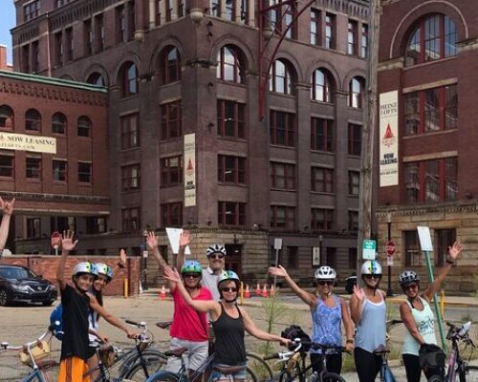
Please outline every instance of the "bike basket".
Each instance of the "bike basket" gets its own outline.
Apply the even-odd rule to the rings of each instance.
[[[432,344],[421,344],[419,351],[419,363],[421,368],[425,370],[436,369],[440,370],[445,368],[445,364],[446,356],[442,349],[436,345]]]
[[[108,368],[112,366],[114,362],[115,358],[115,353],[113,347],[110,345],[103,345],[98,348],[98,354],[100,361],[101,359],[102,364]]]
[[[305,342],[310,342],[311,340],[309,335],[302,330],[300,326],[295,325],[291,325],[281,332],[281,337],[286,338],[290,340],[294,340],[298,338],[302,341]],[[310,350],[310,345],[304,345],[302,348],[306,351]]]
[[[35,361],[38,362],[50,355],[50,347],[47,341],[41,341],[31,348],[31,353]],[[25,365],[29,366],[33,366],[32,360],[30,356],[26,350],[22,350],[19,354],[20,361]]]

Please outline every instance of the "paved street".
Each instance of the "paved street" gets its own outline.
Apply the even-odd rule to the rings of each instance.
[[[171,299],[159,300],[157,291],[148,292],[137,298],[124,299],[120,298],[105,298],[105,308],[116,316],[141,321],[146,321],[154,335],[157,346],[165,348],[169,342],[168,334],[155,326],[155,322],[172,318],[172,303]],[[0,341],[7,341],[12,345],[20,345],[35,338],[44,332],[52,308],[36,306],[17,306],[0,308]],[[311,327],[310,318],[306,306],[295,297],[283,296],[282,300],[287,308],[287,313],[280,318],[274,328],[274,333],[279,333],[285,327],[293,323],[301,325],[307,333],[311,333]],[[5,382],[19,381],[21,376],[25,376],[29,369],[21,365],[16,352],[3,352],[0,356],[0,381]],[[478,307],[474,298],[455,298],[448,301],[454,304],[446,308],[446,319],[459,320],[477,316]],[[254,298],[246,301],[247,309],[259,327],[266,328],[265,312],[262,306],[264,299]],[[132,342],[125,337],[121,331],[103,322],[100,329],[110,338],[115,345],[122,347],[131,346]],[[403,335],[403,327],[399,326],[392,330],[393,342],[392,346],[398,350],[400,346],[399,342]],[[248,336],[246,341],[248,349],[261,353],[260,342]],[[59,359],[60,343],[55,340],[51,343],[53,350],[52,359]],[[397,376],[397,381],[405,381],[402,367],[395,367],[394,371]],[[389,310],[393,316],[398,315],[398,304],[393,303],[389,305]],[[358,381],[354,373],[345,373],[345,379],[351,382]],[[397,361],[392,363],[397,366]]]

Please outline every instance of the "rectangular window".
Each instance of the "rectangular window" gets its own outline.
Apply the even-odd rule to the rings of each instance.
[[[456,229],[438,229],[434,230],[434,234],[435,232],[436,249],[434,252],[435,262],[435,266],[440,267],[444,266],[446,260],[448,255],[448,248],[453,245],[456,241]]]
[[[53,160],[52,163],[52,174],[53,180],[58,181],[65,182],[67,179],[67,162],[63,160]]]
[[[14,172],[14,156],[4,155],[0,155],[0,177],[6,177],[13,178]]]
[[[21,49],[22,71],[25,73],[30,73],[30,45],[24,45]]]
[[[225,19],[229,21],[235,21],[235,0],[225,0]]]
[[[172,14],[173,10],[172,3],[173,0],[164,0],[165,2],[165,10],[166,10],[165,14],[166,18],[166,22],[170,22],[172,19]]]
[[[248,25],[249,24],[248,17],[249,11],[248,4],[248,0],[239,0],[240,2],[240,23]]]
[[[333,144],[333,133],[334,121],[329,119],[317,118],[312,117],[311,120],[311,150],[316,150],[321,151],[332,152],[334,151]]]
[[[366,58],[368,55],[368,25],[366,24],[362,24],[361,31],[361,48],[360,55],[362,58]]]
[[[26,178],[33,179],[41,179],[41,159],[39,158],[28,158],[27,156],[26,161]]]
[[[27,234],[27,238],[37,238],[41,237],[41,219],[39,218],[27,218],[26,221]]]
[[[287,246],[286,249],[286,254],[287,258],[285,260],[285,264],[287,264],[287,269],[297,269],[299,266],[299,247],[295,246]]]
[[[359,213],[356,211],[348,211],[348,230],[352,232],[354,232],[358,231],[359,221]]]
[[[140,164],[133,164],[135,165],[122,166],[122,191],[132,191],[140,189]]]
[[[348,22],[347,49],[347,54],[352,55],[357,55],[357,22],[355,21],[349,20]]]
[[[325,248],[325,264],[326,264],[335,269],[337,269],[337,248],[332,247],[329,247]]]
[[[185,0],[177,0],[177,17],[179,18],[184,16],[185,14],[185,10],[184,12],[185,6]]]
[[[39,43],[40,42],[36,41],[31,44],[31,59],[32,71],[33,73],[37,73],[39,70]]]
[[[361,143],[362,125],[350,124],[348,126],[348,153],[349,155],[360,156],[361,154]]]
[[[296,39],[297,37],[297,28],[296,25],[298,24],[293,22],[297,12],[295,3],[291,2],[287,8],[286,9],[284,16],[285,26],[286,28],[290,26],[286,33],[286,38],[292,39]]]
[[[163,0],[157,0],[154,2],[155,8],[155,24],[156,26],[160,26],[161,24],[161,1]]]
[[[351,269],[356,270],[357,268],[357,248],[349,248],[348,259],[348,268]]]
[[[242,157],[223,155],[218,155],[218,182],[237,184],[246,184],[246,158]]]
[[[161,204],[161,217],[162,227],[180,227],[183,225],[182,212],[182,203],[178,202],[176,203],[169,203]]]
[[[24,6],[24,20],[25,22],[34,18],[38,17],[41,13],[41,0],[35,0]]]
[[[241,103],[233,102],[235,101],[218,100],[217,105],[217,114],[218,118],[217,121],[218,135],[223,137],[244,138],[245,136],[244,132],[245,120],[245,105]]]
[[[244,226],[246,223],[246,204],[239,202],[234,202],[218,201],[218,224],[226,226]]]
[[[128,6],[128,24],[127,28],[128,32],[127,35],[128,41],[134,39],[136,29],[135,16],[135,2],[133,1],[129,1]]]
[[[91,183],[92,168],[92,164],[88,162],[78,162],[78,182],[85,183]]]
[[[218,0],[210,0],[210,14],[213,16],[219,17],[220,15],[220,1]]]
[[[63,63],[64,50],[63,39],[63,33],[60,31],[54,35],[55,59],[55,64],[60,67]]]
[[[311,167],[311,190],[315,192],[319,192],[332,193],[334,192],[334,170],[330,168],[316,167]]]
[[[310,44],[320,46],[321,44],[321,13],[319,10],[313,9],[311,11],[310,32]]]
[[[89,19],[84,21],[83,26],[84,49],[84,53],[86,57],[92,55],[93,51],[93,39],[92,24],[91,19]]]
[[[279,189],[296,189],[296,167],[294,164],[290,164],[275,162],[270,162],[271,174],[271,187]]]
[[[122,228],[123,232],[130,232],[137,231],[141,228],[140,215],[140,209],[136,207],[137,208],[128,208],[122,209]]]
[[[422,257],[419,246],[418,233],[417,229],[410,231],[403,231],[404,238],[405,262],[405,267],[409,267],[420,266],[420,258]]]
[[[183,174],[182,167],[183,169],[182,160],[182,156],[175,156],[173,157],[163,158],[160,160],[161,182],[161,187],[166,187],[175,186],[181,184],[183,180]]]
[[[118,43],[122,43],[127,42],[126,23],[126,15],[124,6],[120,6],[116,8],[116,42]]]
[[[291,206],[284,206],[272,205],[270,211],[270,225],[271,229],[290,230],[296,230],[296,208]]]
[[[93,234],[106,233],[107,231],[107,223],[106,218],[102,217],[87,217],[86,220],[86,233],[89,234]]]
[[[101,52],[104,50],[105,46],[105,31],[103,14],[102,14],[95,16],[95,51],[97,52]]]
[[[271,144],[284,146],[295,147],[295,114],[289,113],[279,111],[271,110],[270,115],[270,140]]]
[[[72,61],[74,57],[74,47],[73,32],[73,28],[69,28],[65,29],[65,58],[66,62]]]
[[[348,174],[348,191],[349,195],[359,195],[360,189],[360,172],[356,171],[349,171]]]
[[[327,208],[311,208],[311,229],[314,231],[325,231],[332,230],[334,225],[334,210]]]
[[[336,20],[335,15],[328,13],[327,12],[325,19],[325,47],[328,49],[335,49],[336,41],[335,43]]]
[[[132,148],[139,147],[139,114],[133,114],[121,117],[121,145],[122,149],[128,149]]]
[[[182,135],[181,112],[181,101],[160,105],[161,119],[161,139],[164,140],[179,137]]]
[[[53,216],[51,217],[50,218],[50,227],[51,231],[55,231],[62,232],[66,230],[70,229],[69,222],[68,223],[69,217],[63,216]],[[70,227],[73,228],[75,227]]]

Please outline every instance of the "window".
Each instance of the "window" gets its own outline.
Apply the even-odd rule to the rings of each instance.
[[[316,101],[327,102],[329,103],[332,102],[331,97],[331,78],[329,73],[323,69],[316,69],[312,77],[312,84],[311,93],[312,99]]]
[[[246,207],[246,203],[236,202],[218,201],[218,224],[228,226],[244,226],[246,223],[246,217],[245,213]]]
[[[184,16],[185,14],[185,0],[177,0],[177,17],[179,18]]]
[[[41,129],[41,116],[39,112],[35,109],[30,109],[26,111],[25,120],[25,130],[30,131],[35,131],[39,132]]]
[[[244,74],[243,59],[242,55],[237,47],[231,45],[227,45],[222,47],[218,53],[217,62],[218,60],[217,73],[217,78],[224,81],[228,81],[236,83],[244,83]]]
[[[140,212],[139,208],[135,207],[137,208],[128,208],[122,209],[122,230],[125,232],[130,232],[139,230],[141,226],[140,221]]]
[[[31,45],[31,57],[32,71],[33,73],[37,73],[39,70],[39,43],[38,41],[34,41]]]
[[[435,266],[440,267],[444,266],[446,260],[448,255],[448,248],[453,245],[456,241],[456,229],[435,229],[434,232],[435,233],[436,249],[434,252],[435,262]]]
[[[161,1],[163,0],[156,0],[154,1],[155,19],[155,24],[156,26],[160,26],[161,24]]]
[[[21,49],[21,63],[22,71],[25,73],[30,73],[30,46],[28,45],[24,45]]]
[[[236,1],[234,0],[224,0],[225,4],[225,19],[231,21],[235,21],[235,5]]]
[[[328,13],[327,12],[325,19],[325,47],[328,49],[335,49],[336,42],[335,41],[336,20],[335,15]]]
[[[320,46],[321,44],[321,14],[319,10],[313,9],[311,10],[310,33],[310,44]]]
[[[361,143],[362,126],[354,124],[349,124],[348,127],[348,153],[349,155],[360,156],[361,154]]]
[[[105,31],[103,14],[102,14],[95,16],[94,20],[95,22],[95,51],[97,52],[101,52],[104,50],[105,46]]]
[[[181,101],[160,105],[161,115],[161,139],[164,140],[182,136],[182,129],[181,114],[182,112]]]
[[[294,22],[294,19],[297,13],[296,4],[292,2],[286,7],[284,15],[285,27],[289,28],[286,33],[286,38],[292,39],[296,39],[297,37],[297,26],[296,28],[297,23]]]
[[[39,158],[28,158],[27,156],[26,161],[26,178],[31,179],[41,179],[41,159]]]
[[[274,229],[295,230],[296,226],[295,207],[289,206],[284,206],[272,205],[270,212],[270,228]]]
[[[311,150],[316,150],[329,152],[333,152],[333,133],[334,121],[329,119],[317,118],[311,117]]]
[[[89,234],[96,234],[103,233],[107,232],[107,223],[106,218],[102,217],[87,217],[86,220],[86,233]]]
[[[127,42],[126,25],[126,15],[125,11],[124,6],[120,6],[116,8],[116,42],[118,43],[122,43]]]
[[[39,218],[28,218],[26,219],[27,233],[27,238],[37,238],[41,237],[41,219]]]
[[[74,47],[73,32],[73,28],[69,28],[65,29],[65,58],[66,62],[72,61],[74,57]]]
[[[1,155],[0,153],[0,177],[6,177],[13,178],[14,174],[14,156],[6,155]]]
[[[348,22],[347,49],[347,54],[352,55],[357,55],[357,32],[358,24],[356,21],[350,20]]]
[[[106,84],[106,83],[103,77],[100,73],[95,72],[95,73],[90,74],[86,82],[90,84],[101,86],[105,86]]]
[[[35,0],[24,6],[24,20],[25,22],[34,18],[38,17],[41,13],[41,0]]]
[[[85,56],[90,56],[93,52],[93,39],[92,24],[91,19],[89,19],[84,21],[83,26],[84,51]]]
[[[54,35],[54,39],[55,57],[55,64],[60,67],[63,63],[64,48],[63,41],[63,35],[61,31]]]
[[[132,114],[125,116],[121,117],[121,149],[128,149],[132,148],[139,147],[139,114]]]
[[[287,264],[287,269],[297,269],[299,266],[299,247],[295,246],[287,246],[286,249],[285,253],[286,257],[285,260],[283,257],[282,262],[286,264]]]
[[[84,116],[78,117],[77,133],[79,137],[90,137],[91,135],[91,131],[92,125],[91,121],[88,117]]]
[[[243,157],[232,156],[226,155],[218,155],[218,182],[237,184],[246,184],[246,159]]]
[[[294,93],[294,83],[291,70],[290,69],[290,65],[284,61],[280,60],[276,60],[272,67],[272,73],[271,78],[269,82],[270,91],[290,95]]]
[[[51,231],[55,231],[62,232],[69,229],[74,228],[75,224],[71,227],[69,225],[69,221],[70,217],[62,216],[54,216],[50,217],[50,227]]]
[[[91,183],[91,180],[92,164],[88,162],[78,162],[78,182],[83,183]]]
[[[166,48],[161,52],[160,59],[160,64],[161,84],[163,85],[181,80],[181,69],[180,56],[177,48],[171,46]]]
[[[249,24],[248,17],[249,11],[248,4],[248,0],[239,0],[240,4],[240,23],[243,24]]]
[[[458,191],[457,174],[458,170],[456,157],[442,159],[405,163],[404,168],[405,190],[405,199],[408,204],[423,202],[425,203],[456,200]]]
[[[311,167],[311,190],[315,192],[319,192],[332,193],[334,192],[334,170],[330,168],[316,167]]]
[[[63,113],[57,112],[52,117],[52,133],[61,134],[65,134],[67,124],[67,120],[65,115]]]
[[[134,39],[136,29],[135,20],[135,4],[134,0],[128,2],[128,16],[127,35],[128,41]]]
[[[357,252],[357,248],[349,248],[348,253],[348,268],[355,270],[357,269],[357,257],[358,259]]]
[[[13,109],[10,107],[6,105],[2,105],[1,107],[0,105],[0,128],[14,129],[14,116]]]
[[[140,189],[140,164],[133,164],[135,165],[122,166],[122,191],[132,191]]]
[[[418,230],[413,230],[411,231],[403,231],[404,239],[405,263],[405,267],[421,266],[420,259],[422,256],[420,252],[418,236]]]
[[[122,97],[126,97],[138,94],[138,73],[137,68],[135,64],[131,62],[126,62],[123,66],[120,72],[121,86],[121,91]]]
[[[218,130],[218,135],[224,137],[241,138],[245,138],[245,105],[234,101],[218,100],[217,103],[217,114],[218,118],[217,122]]]
[[[350,107],[357,108],[361,109],[363,105],[364,87],[364,81],[359,77],[355,77],[350,81],[349,86],[348,106]]]
[[[368,55],[368,25],[366,24],[362,24],[361,31],[361,40],[360,55],[362,58],[366,58]]]
[[[349,195],[359,195],[360,189],[360,172],[356,171],[349,171],[348,174],[348,191]]]
[[[434,14],[421,19],[411,34],[406,50],[405,57],[405,65],[410,66],[422,63],[441,59],[457,55],[457,30],[455,24],[448,15]]]
[[[271,162],[271,187],[279,189],[287,189],[291,190],[296,188],[296,167],[294,164],[290,164],[275,162]]]
[[[182,183],[183,179],[182,170],[183,172],[182,156],[174,156],[176,157],[163,158],[160,160],[161,182],[161,187],[166,187],[175,186]]]
[[[311,229],[315,231],[328,230],[332,230],[334,223],[334,210],[327,208],[311,208]]]
[[[357,211],[348,211],[348,230],[352,232],[354,232],[358,231],[359,223],[359,212]]]
[[[65,182],[67,179],[67,162],[64,160],[52,160],[52,176],[53,180],[58,181]]]
[[[213,16],[219,17],[220,15],[220,1],[218,0],[210,0],[210,14]]]
[[[279,111],[271,110],[270,115],[270,143],[276,145],[280,145],[284,146],[295,147],[295,114],[289,113]]]
[[[445,87],[429,89],[422,91],[410,93],[404,96],[405,106],[404,105],[405,135],[413,135],[438,131],[458,128],[458,98],[456,85],[450,85]]]
[[[182,210],[182,203],[178,202],[173,203],[169,203],[161,204],[161,217],[162,227],[180,227],[183,225]]]
[[[326,264],[335,269],[337,269],[337,248],[331,247],[326,247],[324,253],[325,251],[325,264]]]
[[[165,16],[166,22],[170,22],[172,19],[173,8],[172,3],[173,0],[164,0],[165,4]]]

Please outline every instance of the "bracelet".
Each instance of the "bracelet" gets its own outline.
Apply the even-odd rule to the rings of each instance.
[[[119,268],[124,268],[125,267],[124,264],[123,264],[120,262],[118,262],[117,265]]]
[[[455,265],[455,261],[454,261],[447,259],[446,260],[447,265],[448,264]]]
[[[346,344],[350,343],[353,344],[354,342],[354,340],[352,339],[347,339],[346,342]]]

